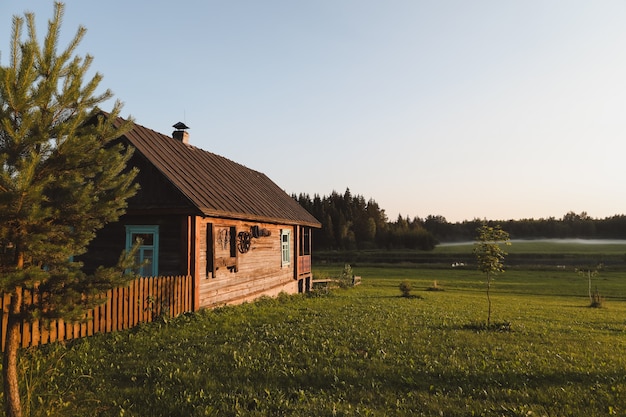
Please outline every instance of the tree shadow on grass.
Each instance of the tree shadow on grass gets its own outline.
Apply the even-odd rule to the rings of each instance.
[[[395,296],[392,298],[410,299],[417,299],[421,300],[425,298],[420,295],[413,294],[407,295],[401,295],[403,294]]]

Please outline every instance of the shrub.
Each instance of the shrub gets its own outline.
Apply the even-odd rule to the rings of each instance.
[[[340,278],[339,276],[338,282],[340,287],[345,288],[351,286],[353,286],[353,278],[354,276],[352,268],[350,264],[345,264],[342,272]]]
[[[402,294],[402,297],[409,297],[411,296],[412,286],[410,282],[405,280],[406,281],[402,281],[399,285],[399,288]]]

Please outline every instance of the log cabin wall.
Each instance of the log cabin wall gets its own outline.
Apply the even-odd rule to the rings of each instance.
[[[197,252],[198,264],[196,269],[198,273],[199,307],[213,307],[226,304],[235,304],[249,301],[264,295],[275,296],[281,292],[298,293],[298,282],[295,271],[297,265],[296,238],[295,228],[291,226],[222,219],[202,219],[197,222],[196,232],[199,237]],[[241,232],[250,232],[253,226],[257,226],[261,236],[251,238],[248,252],[242,253],[237,246],[237,235]],[[281,232],[284,228],[291,230],[290,244],[291,258],[289,265],[282,265],[281,248]]]
[[[177,215],[157,215],[153,216],[143,215],[125,215],[117,222],[108,224],[97,233],[96,237],[90,244],[87,252],[89,256],[84,256],[79,259],[84,262],[84,270],[91,273],[99,266],[115,266],[126,245],[126,233],[125,226],[130,225],[159,225],[159,276],[189,275],[191,272],[188,267],[187,226],[187,216]]]

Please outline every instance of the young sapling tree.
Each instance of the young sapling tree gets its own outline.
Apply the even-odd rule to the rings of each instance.
[[[587,278],[588,284],[588,295],[590,302],[590,307],[601,307],[603,303],[602,304],[602,299],[597,292],[593,293],[592,290],[592,279],[599,275],[600,271],[603,267],[601,263],[594,267],[578,268],[575,270],[581,277]]]
[[[488,304],[487,326],[489,327],[491,323],[491,319],[492,305],[490,296],[490,292],[492,281],[497,274],[504,272],[504,259],[507,254],[500,245],[510,245],[509,234],[498,225],[494,226],[490,226],[485,223],[477,229],[477,236],[474,249],[474,253],[477,259],[478,269],[486,275],[486,292]]]

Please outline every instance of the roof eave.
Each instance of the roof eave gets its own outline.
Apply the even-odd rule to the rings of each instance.
[[[257,215],[246,213],[238,213],[221,211],[205,208],[200,208],[200,209],[205,217],[237,220],[252,221],[264,223],[307,226],[317,228],[321,228],[321,224],[317,221],[313,221],[302,219],[291,219],[272,217]]]

